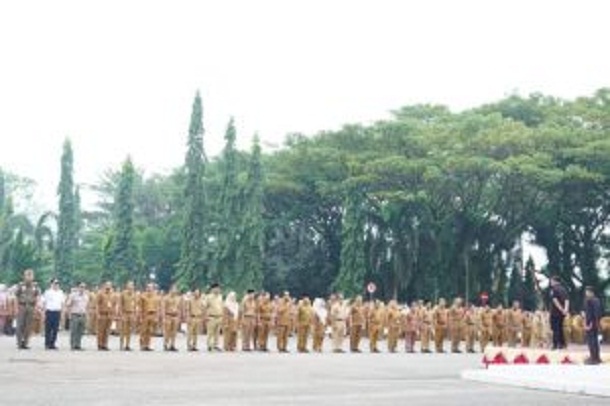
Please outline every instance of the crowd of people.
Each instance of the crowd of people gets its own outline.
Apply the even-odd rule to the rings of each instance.
[[[270,351],[273,338],[277,352],[288,352],[289,337],[296,337],[297,352],[322,352],[324,339],[330,339],[333,352],[358,352],[362,351],[361,338],[368,337],[368,352],[381,352],[381,341],[385,341],[385,351],[393,353],[397,351],[431,353],[484,351],[487,345],[534,348],[565,348],[568,342],[589,343],[588,337],[601,331],[601,312],[594,307],[591,317],[598,320],[591,324],[588,313],[570,315],[570,303],[558,282],[552,282],[550,312],[543,310],[525,311],[517,300],[508,308],[483,304],[475,306],[457,297],[449,303],[440,298],[436,303],[416,301],[408,305],[400,305],[397,301],[365,300],[360,295],[349,299],[335,293],[328,298],[291,297],[288,292],[272,297],[269,293],[250,290],[239,301],[234,291],[223,296],[219,284],[211,285],[205,293],[198,290],[182,293],[174,286],[164,293],[153,283],[148,283],[143,291],[137,291],[133,281],[116,290],[109,281],[91,291],[82,283],[65,293],[55,278],[43,293],[34,280],[34,271],[25,270],[23,282],[9,288],[0,284],[0,331],[8,332],[14,325],[18,349],[28,349],[32,334],[44,334],[46,349],[57,349],[57,333],[65,325],[70,331],[70,348],[75,351],[82,350],[83,334],[96,334],[98,351],[109,351],[109,337],[117,334],[120,351],[131,351],[133,337],[138,336],[140,351],[152,351],[155,337],[162,336],[164,351],[177,351],[176,338],[179,332],[186,334],[186,351],[199,351],[199,336],[206,334],[207,351]]]

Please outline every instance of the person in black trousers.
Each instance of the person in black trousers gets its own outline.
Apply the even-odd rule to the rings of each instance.
[[[550,307],[550,321],[552,332],[552,349],[566,349],[566,341],[563,329],[564,318],[569,314],[569,301],[566,289],[562,286],[558,277],[556,276],[551,278],[550,285],[550,296],[551,300]]]
[[[585,322],[585,327],[587,343],[590,353],[590,357],[585,362],[586,364],[593,365],[601,363],[599,337],[598,337],[600,329],[600,320],[602,316],[601,302],[595,295],[592,287],[585,287],[585,300],[584,304]]]

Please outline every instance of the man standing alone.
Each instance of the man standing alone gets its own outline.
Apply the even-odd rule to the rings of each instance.
[[[45,313],[45,348],[49,350],[57,350],[56,343],[62,310],[65,300],[65,296],[63,292],[60,288],[58,279],[52,279],[50,288],[46,290],[43,297]]]
[[[590,357],[585,362],[586,364],[593,365],[601,363],[599,339],[598,337],[600,329],[600,321],[602,314],[601,304],[599,299],[595,295],[592,287],[586,287],[585,292],[585,301],[584,305],[585,319],[585,327],[588,349],[589,347]]]
[[[565,289],[561,284],[558,277],[555,276],[551,278],[550,287],[550,295],[551,299],[550,308],[550,320],[552,332],[552,346],[553,350],[566,348],[566,342],[563,329],[564,318],[569,314],[569,302],[567,293]]]

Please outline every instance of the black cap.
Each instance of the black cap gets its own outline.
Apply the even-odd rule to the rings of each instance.
[[[221,286],[217,283],[213,283],[210,285],[210,289],[218,288]]]

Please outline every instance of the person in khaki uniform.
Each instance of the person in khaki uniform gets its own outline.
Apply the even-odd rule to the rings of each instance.
[[[29,341],[32,334],[34,321],[36,310],[41,294],[40,290],[34,279],[34,270],[28,269],[23,272],[23,281],[18,286],[15,294],[15,298],[17,305],[17,323],[16,336],[18,349],[29,349]]]
[[[509,348],[515,348],[517,344],[522,327],[523,323],[523,315],[521,309],[520,302],[516,300],[512,303],[512,308],[506,310],[506,322],[507,340]]]
[[[531,347],[532,336],[533,324],[533,316],[530,311],[523,312],[522,323],[521,347],[526,348]]]
[[[301,353],[309,352],[307,348],[307,343],[311,327],[313,320],[313,311],[311,305],[310,299],[305,295],[298,303],[297,312],[297,351]]]
[[[410,308],[406,308],[402,313],[402,323],[404,332],[405,342],[405,351],[408,353],[414,353],[415,344],[417,337],[417,333],[420,328],[420,318],[421,312],[419,306],[417,302],[413,302]]]
[[[445,299],[440,298],[437,306],[433,309],[432,316],[432,323],[434,332],[435,350],[438,353],[444,353],[444,342],[447,328],[448,318]]]
[[[328,323],[328,310],[326,304],[324,300],[320,298],[315,298],[312,306],[313,312],[313,351],[318,353],[322,352],[323,342],[326,330]]]
[[[103,286],[102,290],[98,292],[96,296],[97,322],[97,342],[98,350],[103,351],[109,351],[108,342],[112,320],[115,314],[115,304],[113,291],[111,282],[106,282]]]
[[[87,333],[91,335],[96,335],[97,333],[97,299],[96,295],[100,288],[96,286],[89,293],[89,298],[87,310]]]
[[[475,349],[474,349],[477,332],[477,321],[476,310],[472,304],[468,304],[463,316],[463,324],[465,344],[465,349],[467,353],[475,353]]]
[[[385,324],[385,309],[383,304],[380,300],[375,300],[372,304],[373,306],[369,314],[369,335],[370,333],[369,341],[370,353],[378,353],[380,352],[377,345],[379,340],[383,333],[383,329]]]
[[[568,343],[569,345],[571,340],[572,334],[572,324],[573,316],[568,313],[564,318],[562,324],[563,336],[565,340],[566,348],[567,348]]]
[[[257,308],[257,328],[258,336],[257,340],[258,350],[264,352],[268,352],[268,346],[269,334],[271,330],[273,321],[273,305],[269,293],[262,293]]]
[[[227,352],[234,352],[237,348],[237,339],[239,323],[239,304],[236,298],[236,293],[231,291],[227,295],[224,303],[222,323],[223,337],[223,350]]]
[[[287,349],[289,330],[292,322],[291,320],[292,316],[291,311],[292,308],[290,296],[286,292],[283,297],[279,301],[276,310],[276,320],[277,348],[280,353],[285,353],[289,352]]]
[[[203,311],[203,306],[201,293],[200,289],[196,289],[188,298],[185,304],[185,318],[187,321],[187,351],[198,351],[198,338],[202,321]]]
[[[163,323],[164,329],[163,333],[164,339],[164,350],[167,351],[177,352],[178,350],[175,344],[176,337],[182,314],[182,300],[179,292],[176,286],[172,285],[169,292],[163,299],[162,310],[163,308]]]
[[[359,347],[361,338],[363,333],[365,322],[365,318],[363,300],[361,296],[356,296],[350,308],[350,351],[356,353],[361,352]]]
[[[387,344],[388,352],[392,353],[396,352],[398,341],[401,331],[401,326],[402,322],[401,317],[401,313],[396,300],[391,300],[388,305],[386,316],[386,322],[388,331],[387,340]]]
[[[462,337],[461,337],[463,328],[462,323],[464,314],[463,303],[461,298],[456,298],[453,303],[451,307],[447,310],[447,320],[448,328],[451,344],[451,353],[460,353],[460,344]]]
[[[160,301],[155,291],[154,285],[152,283],[148,283],[146,287],[146,291],[140,295],[138,307],[140,323],[140,347],[142,351],[154,351],[151,347],[151,338],[155,331],[158,315],[160,312]]]
[[[215,283],[210,286],[210,293],[206,295],[204,302],[205,313],[206,317],[207,343],[208,351],[221,351],[219,344],[219,338],[224,308],[220,285]]]
[[[343,342],[346,332],[346,323],[349,312],[348,303],[344,301],[342,296],[340,295],[331,298],[330,314],[329,318],[330,320],[333,352],[338,353],[343,353]]]
[[[585,321],[584,317],[580,314],[575,314],[571,319],[572,323],[571,324],[571,333],[572,331],[571,340],[573,343],[581,345],[585,344]]]
[[[254,290],[249,289],[242,301],[240,311],[240,320],[242,335],[242,350],[248,352],[252,350],[252,346],[254,343],[254,336],[256,324],[257,306]]]
[[[502,346],[505,340],[506,330],[506,319],[507,313],[500,304],[497,308],[493,310],[492,315],[492,335],[493,345],[498,347]]]
[[[120,349],[124,351],[131,351],[130,345],[132,332],[133,332],[136,318],[136,295],[133,281],[128,281],[124,290],[120,293],[118,308],[118,318],[120,322]]]
[[[480,325],[480,334],[479,338],[480,348],[481,352],[484,352],[487,346],[492,339],[493,335],[493,311],[486,303],[485,306],[481,309],[479,313]]]
[[[433,312],[432,305],[429,301],[425,306],[420,307],[419,314],[419,320],[421,321],[420,328],[420,337],[421,347],[420,351],[423,353],[431,353],[430,347],[431,335],[433,331]]]

